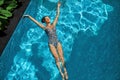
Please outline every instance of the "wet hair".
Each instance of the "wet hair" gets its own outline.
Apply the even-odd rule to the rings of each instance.
[[[49,17],[48,16],[44,16],[41,20],[42,23],[45,23],[45,17]]]

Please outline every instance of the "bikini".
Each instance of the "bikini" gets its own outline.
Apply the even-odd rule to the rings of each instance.
[[[46,28],[45,31],[48,36],[49,40],[49,44],[51,44],[55,46],[56,48],[58,43],[59,42],[57,38],[56,32],[56,28],[55,27],[51,29],[50,28]]]

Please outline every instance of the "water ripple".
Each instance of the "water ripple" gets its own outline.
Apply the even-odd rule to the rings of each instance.
[[[64,2],[62,2],[62,3],[60,16],[59,21],[56,28],[57,28],[57,32],[58,36],[59,39],[62,44],[63,49],[65,58],[65,61],[68,61],[71,54],[72,48],[74,41],[75,37],[77,37],[78,32],[81,31],[88,35],[97,35],[98,31],[102,25],[108,18],[108,12],[112,11],[114,9],[109,5],[104,4],[101,0],[70,0],[72,1],[66,0],[59,0]],[[34,27],[34,25],[28,24],[26,23],[27,25],[33,27],[28,29],[24,32],[24,36],[22,37],[21,38],[20,44],[18,44],[20,48],[20,49],[17,53],[17,54],[14,58],[14,63],[11,67],[11,69],[7,76],[6,80],[38,80],[36,75],[34,74],[38,71],[37,70],[33,64],[29,61],[28,61],[30,57],[34,56],[32,55],[37,55],[38,58],[42,56],[43,60],[42,64],[38,64],[46,68],[47,72],[48,70],[51,75],[51,79],[49,80],[55,80],[56,77],[58,77],[59,72],[56,67],[54,59],[51,54],[48,48],[47,38],[45,34],[41,29]],[[52,21],[53,21],[55,16],[56,11],[56,7],[51,10],[51,8],[49,8],[48,4],[44,4],[47,0],[43,1],[41,0],[40,7],[38,2],[38,5],[37,3],[38,8],[35,13],[37,13],[37,15],[34,15],[34,18],[38,20],[41,20],[42,17],[47,15],[50,16],[51,20]],[[56,6],[56,4],[57,0],[48,0],[50,2],[52,6]],[[31,4],[31,9],[30,8],[27,10],[31,10],[32,8],[33,6]],[[31,14],[31,12],[28,13]],[[23,31],[22,29],[21,32]],[[36,44],[37,46],[34,45]]]

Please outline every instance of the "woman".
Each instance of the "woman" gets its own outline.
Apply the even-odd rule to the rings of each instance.
[[[45,30],[45,31],[49,38],[49,47],[52,54],[55,59],[56,63],[57,66],[63,79],[64,80],[64,79],[67,80],[68,80],[68,76],[65,65],[65,61],[64,60],[62,47],[60,42],[58,41],[56,33],[56,28],[55,27],[57,23],[60,11],[60,8],[61,4],[62,3],[58,2],[57,9],[57,13],[55,14],[57,14],[52,24],[50,22],[50,18],[47,16],[43,17],[41,21],[43,22],[41,23],[46,23],[46,27],[42,24],[37,21],[29,15],[25,15],[22,17],[27,17],[33,21],[34,22],[40,27],[44,30]],[[62,62],[62,66],[61,68],[60,62]],[[64,72],[62,72],[62,68],[64,68]]]

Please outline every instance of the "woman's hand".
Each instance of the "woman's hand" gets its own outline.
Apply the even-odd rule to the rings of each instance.
[[[28,17],[30,16],[28,15],[23,15],[23,18]]]
[[[58,5],[59,8],[61,5],[60,0],[57,5]]]

